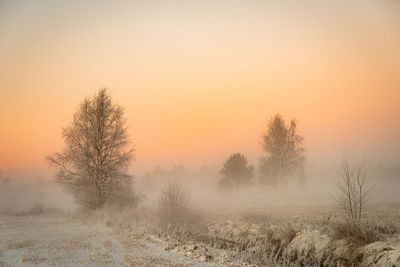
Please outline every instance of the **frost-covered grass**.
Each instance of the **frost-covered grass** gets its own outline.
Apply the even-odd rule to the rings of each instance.
[[[369,207],[365,214],[365,220],[357,229],[349,227],[345,220],[342,211],[333,206],[272,207],[263,209],[248,210],[243,209],[207,210],[200,211],[193,208],[189,211],[190,220],[185,220],[173,226],[167,227],[160,225],[160,214],[157,208],[146,207],[118,210],[112,207],[93,211],[79,210],[74,216],[89,223],[102,223],[124,235],[128,236],[134,232],[145,238],[158,239],[167,251],[187,256],[200,261],[231,266],[362,266],[370,264],[378,266],[384,266],[389,263],[400,264],[397,259],[400,258],[400,206],[379,205]]]
[[[231,265],[282,266],[317,266],[358,265],[382,263],[382,257],[388,257],[385,252],[400,253],[400,216],[398,207],[378,205],[368,210],[365,222],[356,228],[350,228],[344,219],[341,211],[329,206],[312,207],[280,208],[239,212],[230,210],[208,213],[204,212],[201,220],[193,223],[181,225],[174,230],[167,233],[159,233],[166,241],[168,250],[214,262]],[[364,249],[367,245],[376,246],[375,250]],[[385,216],[382,216],[382,210],[386,210]],[[196,249],[203,246],[207,249]],[[370,256],[372,250],[375,254]]]

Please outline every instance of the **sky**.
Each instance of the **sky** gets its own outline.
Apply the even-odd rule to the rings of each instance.
[[[400,133],[400,1],[388,0],[338,1],[157,1],[16,1],[0,0],[0,168],[9,176],[50,176],[54,173],[43,158],[64,148],[60,128],[68,126],[80,102],[104,87],[108,88],[115,102],[125,109],[131,139],[135,149],[135,159],[129,170],[134,173],[143,173],[159,165],[166,167],[182,164],[193,170],[207,164],[220,166],[231,153],[240,152],[246,154],[251,164],[256,164],[263,152],[260,143],[268,121],[275,113],[280,113],[288,120],[294,118],[298,121],[299,133],[303,135],[308,164],[337,165],[346,158],[399,165]]]

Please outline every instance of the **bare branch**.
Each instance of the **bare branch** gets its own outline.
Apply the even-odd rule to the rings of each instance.
[[[367,187],[366,178],[366,171],[365,166],[361,165],[357,168],[351,168],[348,162],[344,161],[342,168],[342,177],[341,184],[338,184],[337,187],[340,191],[340,195],[337,201],[340,206],[345,212],[347,218],[351,225],[358,225],[361,221],[363,217],[365,206],[369,199],[372,187]]]

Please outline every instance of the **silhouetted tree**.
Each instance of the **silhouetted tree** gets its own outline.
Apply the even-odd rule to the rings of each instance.
[[[120,106],[113,104],[112,100],[106,89],[101,89],[95,96],[85,99],[80,105],[78,110],[74,115],[72,124],[63,130],[63,136],[65,144],[65,150],[46,159],[58,170],[57,180],[71,191],[78,202],[88,208],[100,208],[107,202],[116,202],[122,204],[133,203],[134,195],[132,184],[133,177],[126,172],[132,157],[133,149],[129,148],[129,143],[124,112]]]
[[[233,186],[248,184],[250,179],[253,177],[254,167],[253,165],[248,166],[248,162],[246,157],[240,153],[232,154],[224,164],[220,172],[223,176],[223,177],[220,181],[218,186],[222,189],[229,189]]]
[[[304,150],[301,146],[303,139],[303,137],[297,134],[297,125],[295,120],[291,120],[290,126],[287,126],[284,120],[280,114],[276,114],[269,122],[267,131],[263,136],[262,145],[266,155],[260,159],[260,171],[262,175],[262,179],[265,181],[269,181],[275,184],[283,184],[288,176],[296,174],[302,175],[305,159]]]

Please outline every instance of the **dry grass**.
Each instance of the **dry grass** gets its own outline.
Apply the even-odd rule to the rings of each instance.
[[[213,214],[195,223],[183,227],[178,231],[173,231],[163,235],[168,244],[167,249],[182,254],[197,258],[201,258],[201,251],[192,249],[196,247],[206,246],[209,250],[204,254],[209,256],[211,261],[223,264],[234,265],[241,265],[245,263],[249,266],[336,266],[360,266],[359,258],[354,258],[352,253],[364,246],[379,240],[385,241],[400,233],[396,221],[398,217],[392,218],[388,221],[381,220],[377,221],[370,220],[369,224],[361,224],[357,229],[349,228],[345,220],[337,216],[340,212],[333,210],[326,212],[325,208],[323,212],[316,210],[305,216],[297,215],[306,212],[300,210],[295,212],[285,211],[275,214],[247,213],[243,216],[221,215]],[[301,250],[311,246],[307,253],[299,250],[297,256],[291,257],[285,252],[295,237],[316,230],[321,237],[317,236],[315,240],[309,239],[304,235],[305,247],[294,247]],[[325,243],[314,243],[326,240],[326,246],[323,250],[318,252],[315,246],[320,246]],[[369,217],[376,218],[376,214],[372,212]],[[224,259],[220,259],[220,254],[226,255]],[[347,244],[347,249],[343,247],[339,244]]]
[[[379,240],[378,233],[373,225],[365,223],[354,225],[349,224],[344,222],[345,223],[339,223],[333,226],[333,230],[334,232],[333,237],[338,240],[343,239],[347,240],[353,246],[360,246],[368,244]]]
[[[153,218],[160,215],[160,211],[147,208],[126,209],[119,211],[111,208],[94,211],[90,214],[83,212],[89,222],[101,222],[117,230],[119,234],[127,237],[124,243],[133,246],[137,245],[133,240],[144,238],[150,233],[164,241],[167,250],[185,255],[203,261],[209,261],[225,265],[270,266],[336,266],[349,265],[358,266],[360,258],[356,258],[351,254],[365,245],[378,240],[384,241],[392,239],[400,233],[398,223],[400,216],[392,213],[384,221],[382,214],[377,215],[383,209],[368,210],[366,218],[371,223],[362,225],[358,228],[349,228],[342,211],[330,207],[316,208],[291,208],[262,211],[246,212],[233,215],[231,211],[225,211],[197,213],[197,217],[192,217],[193,211],[185,208],[187,218],[180,220],[175,227],[166,227]],[[298,236],[303,236],[305,241],[310,242],[309,246],[317,246],[320,239],[318,235],[316,240],[309,240],[304,233],[308,233],[316,231],[328,238],[329,242],[318,257],[316,248],[311,248],[302,254],[300,251],[293,256],[286,253],[289,248]],[[132,233],[142,233],[138,236],[134,235],[132,240]],[[340,244],[344,244],[342,249]]]
[[[375,219],[377,220],[372,220],[363,222],[359,224],[353,225],[346,222],[342,222],[334,224],[331,227],[333,231],[332,235],[335,240],[344,239],[346,240],[355,247],[364,245],[378,241],[384,241],[388,239],[388,237],[394,236],[400,234],[400,229],[399,224],[394,221],[379,219],[381,220]]]

